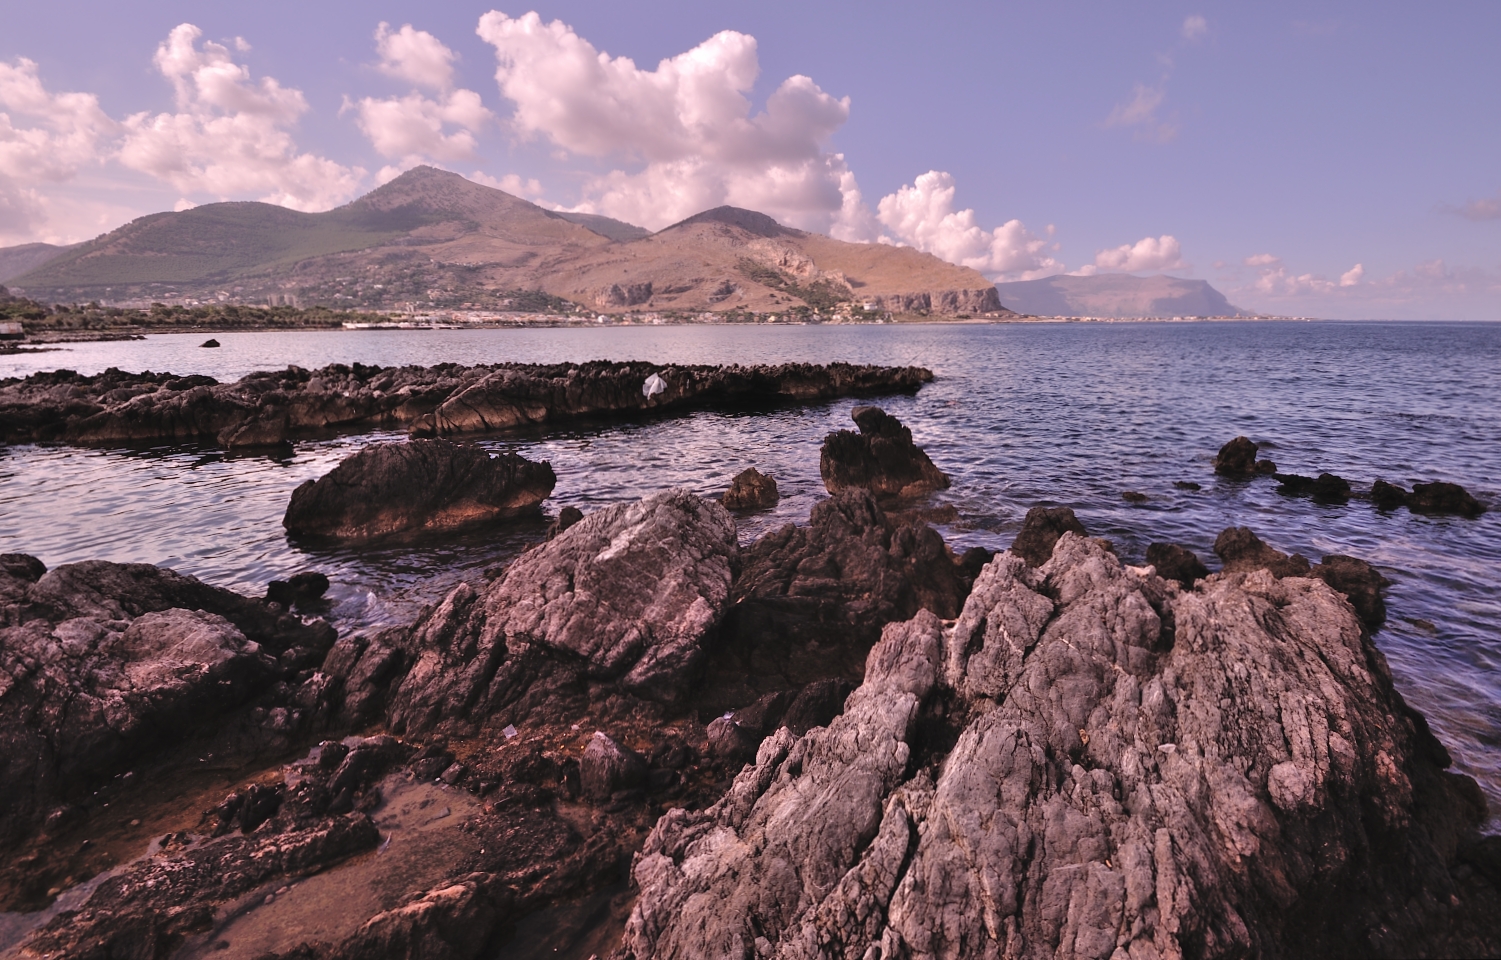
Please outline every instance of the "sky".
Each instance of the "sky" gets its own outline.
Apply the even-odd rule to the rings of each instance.
[[[853,241],[908,244],[1002,281],[1105,271],[1207,279],[1239,306],[1266,313],[1357,319],[1501,320],[1501,3],[1113,3],[663,2],[572,0],[511,7],[388,0],[282,2],[0,0],[0,244],[83,241],[145,214],[222,200],[263,200],[315,212],[347,202],[419,163],[431,163],[554,208],[600,213],[656,229],[722,202],[761,210],[788,224]]]

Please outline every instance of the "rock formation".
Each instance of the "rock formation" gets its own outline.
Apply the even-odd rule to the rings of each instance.
[[[736,475],[721,501],[727,509],[763,509],[775,506],[779,499],[779,494],[774,478],[760,473],[753,466]]]
[[[1325,472],[1314,478],[1293,474],[1275,473],[1274,477],[1279,483],[1279,490],[1291,494],[1308,494],[1317,502],[1333,504],[1344,504],[1351,498],[1351,489],[1348,481],[1331,473]]]
[[[0,780],[10,786],[0,793],[0,843],[11,841],[37,826],[50,810],[130,769],[132,765],[266,692],[281,709],[279,727],[263,745],[272,748],[305,717],[288,697],[291,688],[271,689],[319,663],[334,641],[334,630],[320,620],[306,625],[299,618],[278,613],[261,603],[155,566],[94,561],[63,565],[44,573],[36,558],[8,554],[0,573]]]
[[[841,364],[714,367],[595,361],[581,364],[514,364],[388,368],[337,364],[313,372],[292,366],[283,371],[253,373],[230,385],[209,377],[123,372],[113,368],[89,377],[65,370],[0,381],[0,439],[11,444],[49,440],[101,446],[172,442],[216,442],[228,448],[272,446],[333,431],[405,428],[423,438],[596,416],[634,416],[646,411],[675,413],[707,407],[736,407],[815,402],[914,391],[933,378],[930,370]],[[667,383],[666,393],[647,398],[641,385],[654,374]]]
[[[948,488],[950,480],[913,441],[911,431],[896,418],[873,406],[855,406],[851,414],[859,429],[858,433],[846,430],[837,431],[825,437],[820,460],[820,473],[830,494],[853,488],[866,489],[881,497],[913,497]]]
[[[1501,948],[1497,887],[1455,868],[1473,855],[1485,807],[1472,780],[1446,771],[1448,755],[1395,692],[1384,662],[1344,600],[1316,578],[1274,578],[1266,570],[1212,576],[1192,592],[1123,566],[1099,543],[1069,532],[1040,570],[1006,554],[986,566],[954,627],[926,612],[887,627],[841,717],[800,737],[785,728],[768,737],[722,799],[705,811],[671,810],[654,827],[632,871],[641,892],[618,957],[661,960],[710,956],[849,957],[1161,957],[1486,954]]]
[[[1029,509],[1024,519],[1022,527],[1009,550],[1034,567],[1040,567],[1050,558],[1056,543],[1065,532],[1073,532],[1082,536],[1086,534],[1085,528],[1077,519],[1072,509],[1067,507],[1046,507],[1039,505]]]
[[[1151,543],[1146,552],[1146,562],[1154,567],[1156,574],[1164,579],[1176,582],[1185,588],[1191,589],[1197,581],[1208,576],[1209,572],[1198,556],[1188,549],[1176,544],[1164,543]]]
[[[349,457],[321,478],[306,481],[294,490],[282,521],[289,534],[363,539],[401,532],[459,529],[533,512],[551,493],[557,480],[549,462],[534,463],[514,454],[491,455],[477,447],[440,440],[413,440],[403,443],[370,444]]]
[[[1258,445],[1243,436],[1238,436],[1225,444],[1214,459],[1213,466],[1216,474],[1234,478],[1246,478],[1261,474],[1271,474],[1276,472],[1276,465],[1270,460],[1257,460]]]

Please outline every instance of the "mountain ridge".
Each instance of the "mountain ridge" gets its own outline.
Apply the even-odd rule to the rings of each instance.
[[[1162,275],[1139,277],[1129,274],[1097,274],[1090,276],[1058,275],[1041,279],[1000,283],[996,285],[1001,300],[1018,313],[1035,316],[1092,317],[1135,319],[1161,317],[1215,317],[1250,316],[1249,312],[1230,304],[1227,298],[1207,282]]]
[[[335,210],[309,214],[255,202],[207,204],[190,210],[144,216],[16,276],[11,286],[30,297],[61,302],[191,299],[364,309],[433,308],[505,309],[534,291],[590,309],[734,312],[865,310],[947,316],[1005,313],[991,283],[977,272],[906,247],[849,243],[787,227],[756,211],[718,206],[654,233],[598,215],[553,211],[446,171],[419,166]]]

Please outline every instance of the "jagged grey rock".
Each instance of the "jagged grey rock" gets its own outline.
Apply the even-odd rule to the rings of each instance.
[[[1473,851],[1484,808],[1472,781],[1444,771],[1448,754],[1395,691],[1384,662],[1344,599],[1314,577],[1275,578],[1267,569],[1210,576],[1192,592],[1122,563],[1100,542],[1066,532],[1041,570],[1003,553],[982,572],[958,622],[948,629],[928,612],[887,628],[842,716],[800,738],[784,727],[768,738],[722,800],[705,811],[672,810],[657,823],[633,867],[640,894],[617,958],[774,957],[906,958],[1318,956],[1494,953],[1501,945],[1501,898],[1493,886],[1450,871]]]
[[[701,645],[723,615],[738,547],[733,519],[723,507],[685,491],[667,491],[636,502],[599,509],[521,557],[481,592],[463,583],[411,628],[406,643],[412,665],[391,698],[390,717],[401,730],[422,731],[449,719],[484,715],[491,698],[504,695],[508,681],[506,665],[524,658],[530,647],[578,668],[590,680],[611,682],[646,698],[671,701],[687,695],[686,683],[704,653]]]

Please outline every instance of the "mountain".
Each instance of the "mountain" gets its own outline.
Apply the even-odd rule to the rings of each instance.
[[[71,250],[72,246],[61,246],[44,243],[30,243],[21,245],[0,248],[0,285],[33,270]]]
[[[1056,276],[1035,280],[996,284],[1001,301],[1009,308],[1019,313],[1038,316],[1132,318],[1189,316],[1200,317],[1246,315],[1206,281],[1157,276],[1142,278],[1127,274],[1099,274],[1091,276]]]
[[[993,287],[981,274],[905,247],[847,243],[783,226],[763,214],[731,207],[712,209],[653,234],[632,225],[596,215],[555,212],[449,172],[419,166],[343,207],[312,215],[262,203],[219,203],[143,217],[16,276],[10,286],[34,299],[62,302],[188,299],[385,309],[444,307],[491,309],[525,305],[564,308],[560,298],[590,309],[771,312],[806,307],[827,311],[840,303],[902,313],[995,314],[1002,311]]]

